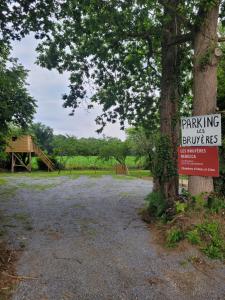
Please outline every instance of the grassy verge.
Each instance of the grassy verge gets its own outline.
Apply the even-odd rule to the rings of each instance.
[[[160,243],[169,248],[175,248],[183,243],[190,244],[195,247],[196,247],[209,258],[225,260],[225,221],[224,217],[225,213],[225,198],[220,195],[214,194],[209,195],[205,194],[194,197],[192,197],[185,192],[176,202],[174,208],[174,212],[171,218],[168,220],[165,214],[166,204],[162,196],[157,193],[150,194],[146,199],[146,206],[142,213],[144,220],[152,222],[153,229],[155,229],[156,236],[161,237],[158,239]]]
[[[115,175],[115,171],[113,170],[70,170],[72,171],[67,170],[63,170],[59,172],[57,171],[52,172],[42,171],[34,171],[30,173],[26,172],[21,172],[9,173],[11,172],[5,173],[0,173],[0,183],[2,179],[4,183],[5,181],[4,177],[5,178],[13,176],[18,177],[24,176],[34,178],[49,178],[63,176],[76,177],[83,176],[98,177],[106,175],[110,175],[116,177],[123,177],[119,175]],[[150,171],[148,170],[130,170],[128,176],[123,176],[126,177],[147,178],[151,177]]]

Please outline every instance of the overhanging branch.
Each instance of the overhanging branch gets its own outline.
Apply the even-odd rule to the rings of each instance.
[[[183,43],[192,41],[193,37],[193,35],[190,31],[189,33],[176,36],[172,39],[170,43],[166,44],[169,46],[178,45],[176,44],[181,44]]]
[[[219,37],[218,40],[218,42],[225,42],[225,37]]]
[[[194,27],[192,23],[183,15],[172,5],[170,4],[168,0],[159,0],[159,3],[167,9],[174,13],[180,21],[181,22],[190,30],[193,31],[194,29]]]

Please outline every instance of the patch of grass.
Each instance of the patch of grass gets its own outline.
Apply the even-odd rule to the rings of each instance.
[[[201,238],[197,229],[198,228],[196,228],[192,230],[187,232],[186,235],[187,240],[192,244],[197,245],[199,245],[201,241]]]
[[[148,170],[136,169],[132,169],[130,170],[129,171],[129,176],[132,176],[140,178],[147,178],[152,177],[152,175],[150,171]]]
[[[183,267],[187,267],[189,262],[186,260],[182,260],[184,261],[180,261],[179,264]]]
[[[28,220],[29,216],[25,213],[20,212],[22,213],[17,213],[13,214],[12,218],[13,218],[19,221],[26,222]]]
[[[167,247],[172,248],[173,248],[184,238],[184,234],[183,233],[180,229],[176,228],[172,228],[168,231],[167,235],[166,242]]]
[[[92,170],[94,169],[86,169],[82,170],[63,170],[59,172],[57,171],[50,172],[44,171],[34,171],[30,173],[26,172],[5,173],[1,173],[5,178],[10,179],[14,177],[20,177],[18,178],[25,177],[35,179],[52,178],[64,176],[68,177],[72,179],[76,179],[80,177],[81,176],[86,176],[96,178],[107,175],[116,176],[114,169]],[[129,175],[127,176],[129,179],[134,177],[141,178],[149,178],[151,173],[147,170],[140,170],[142,169],[135,170],[131,169],[133,170],[129,170]]]
[[[128,175],[112,175],[113,178],[117,180],[134,180],[135,178]]]
[[[18,188],[26,189],[36,191],[42,191],[52,188],[56,186],[56,184],[30,184],[22,183],[18,185]]]
[[[71,208],[80,209],[82,209],[86,207],[85,205],[81,204],[75,204],[71,206]]]
[[[13,214],[11,218],[16,220],[22,223],[24,229],[28,231],[34,230],[33,229],[33,228],[31,224],[30,218],[29,218],[28,214],[21,212],[22,213],[17,213]]]
[[[220,213],[220,212],[225,210],[225,198],[220,196],[216,194],[215,194],[208,196],[208,207],[212,212],[216,213]]]
[[[1,186],[6,184],[6,180],[2,178],[0,178],[0,186]]]
[[[225,257],[225,241],[223,236],[222,235],[221,226],[218,222],[214,221],[211,222],[207,221],[197,226],[197,229],[201,237],[201,249],[207,256],[211,258],[215,258],[224,259]]]
[[[126,197],[124,198],[129,197],[134,194],[131,192],[121,192],[120,195],[122,197]]]
[[[17,189],[17,187],[13,186],[7,186],[3,185],[5,186],[0,186],[0,201],[7,201],[14,197],[16,193]]]

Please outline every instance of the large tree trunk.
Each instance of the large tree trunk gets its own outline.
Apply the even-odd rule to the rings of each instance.
[[[179,32],[179,24],[176,15],[169,9],[165,7],[164,13],[166,20],[163,26],[162,47],[162,73],[161,88],[160,111],[160,129],[162,138],[166,138],[168,142],[168,147],[167,151],[171,151],[170,158],[165,164],[162,177],[154,183],[160,185],[160,189],[166,198],[169,206],[172,206],[178,194],[178,176],[176,175],[177,165],[177,151],[179,127],[178,126],[178,104],[179,100],[178,85],[178,72],[179,68],[178,49],[177,45],[172,44],[172,41]],[[179,1],[173,0],[169,3],[175,7],[178,5]],[[171,163],[173,171],[171,173]],[[169,162],[170,167],[166,166]]]
[[[217,58],[215,54],[215,50],[217,46],[217,28],[219,9],[219,4],[217,4],[210,9],[201,22],[199,29],[196,33],[194,39],[194,85],[193,92],[194,96],[193,107],[193,115],[202,115],[214,113],[216,109],[217,89]],[[204,192],[211,192],[214,190],[212,177],[189,176],[189,191],[193,196]]]

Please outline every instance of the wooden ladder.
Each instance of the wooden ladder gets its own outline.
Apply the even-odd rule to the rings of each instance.
[[[33,145],[34,153],[45,163],[48,168],[48,170],[53,171],[55,170],[55,165],[53,163],[48,157],[37,145],[33,143]]]

